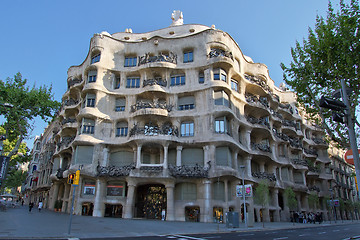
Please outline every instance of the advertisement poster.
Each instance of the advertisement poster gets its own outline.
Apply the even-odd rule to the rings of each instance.
[[[252,185],[245,185],[245,197],[251,197],[252,195]],[[243,197],[243,186],[241,185],[236,185],[236,196],[239,197]]]

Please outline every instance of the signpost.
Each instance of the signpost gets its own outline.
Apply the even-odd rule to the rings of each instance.
[[[77,170],[75,174],[69,174],[68,177],[68,183],[72,185],[73,187],[73,192],[71,208],[70,213],[70,218],[68,230],[68,234],[70,235],[71,229],[72,218],[74,207],[75,193],[76,187],[79,183],[80,174],[80,170]]]
[[[345,153],[344,157],[345,161],[350,164],[354,165],[354,157],[352,149],[350,149]],[[360,154],[360,149],[358,149],[358,153]]]

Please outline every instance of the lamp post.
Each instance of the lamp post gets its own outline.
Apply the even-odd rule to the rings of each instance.
[[[245,170],[246,170],[244,165],[239,166],[242,171],[242,187],[243,185],[242,192],[243,197],[244,211],[244,217],[245,225],[246,229],[248,227],[247,222],[247,217],[246,206],[245,189],[245,179],[244,181],[245,175]]]

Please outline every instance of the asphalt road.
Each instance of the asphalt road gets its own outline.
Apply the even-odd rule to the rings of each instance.
[[[260,240],[287,240],[285,239],[294,240],[341,240],[360,239],[360,224],[356,223],[355,224],[328,226],[309,227],[307,228],[288,229],[278,230],[262,231],[240,232],[223,233],[205,234],[181,235],[171,235],[140,237],[112,238],[108,238],[108,240],[122,240],[120,239],[133,240],[145,239],[148,240]],[[86,240],[94,240],[97,238],[89,239]]]

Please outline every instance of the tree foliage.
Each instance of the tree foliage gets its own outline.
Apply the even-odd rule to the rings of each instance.
[[[287,202],[287,206],[289,207],[290,211],[295,211],[297,207],[297,202],[294,191],[291,189],[293,188],[287,187],[284,192],[285,198]]]
[[[32,125],[35,118],[39,117],[43,120],[47,121],[53,118],[54,114],[60,109],[60,103],[54,100],[51,87],[42,86],[38,88],[34,86],[31,88],[27,86],[27,79],[23,79],[21,74],[17,73],[13,78],[7,78],[6,81],[0,80],[0,113],[5,119],[3,126],[6,130],[6,137],[12,143],[15,139],[15,144],[8,155],[11,157],[16,154],[24,138],[27,138],[32,129]]]
[[[317,193],[313,192],[311,193],[310,193],[308,197],[308,201],[310,208],[311,208],[315,211],[319,206],[319,198]]]
[[[269,194],[269,189],[268,182],[266,181],[260,181],[254,192],[254,199],[257,204],[261,205],[261,209],[265,209],[266,204],[269,202],[270,195]],[[262,221],[263,223],[263,228],[264,226],[264,221]]]
[[[331,138],[335,141],[342,147],[348,147],[348,135],[345,127],[343,124],[332,121],[331,116],[331,111],[319,108],[319,100],[322,95],[330,97],[334,91],[341,88],[340,79],[344,80],[347,86],[351,88],[352,92],[349,97],[352,115],[359,133],[359,123],[356,119],[357,112],[359,114],[360,72],[359,66],[360,60],[360,13],[358,0],[351,0],[349,4],[344,3],[344,0],[340,0],[340,6],[338,11],[335,11],[330,1],[328,7],[327,18],[317,16],[315,25],[315,29],[309,28],[309,35],[301,44],[297,41],[295,47],[291,48],[292,60],[289,67],[282,63],[281,66],[284,72],[284,81],[297,93],[298,101],[306,111],[311,119],[324,128]]]

